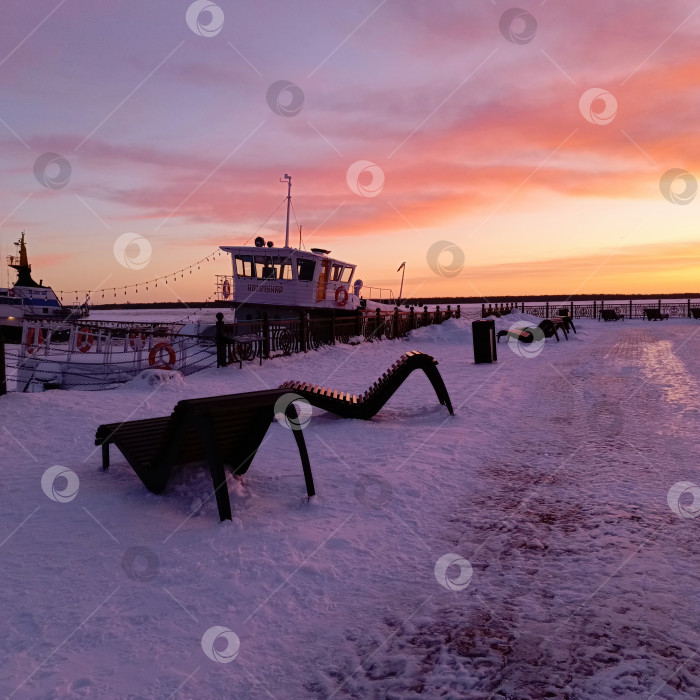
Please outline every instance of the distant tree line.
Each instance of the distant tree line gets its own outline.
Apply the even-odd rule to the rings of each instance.
[[[569,295],[565,294],[533,295],[523,295],[519,296],[507,295],[483,297],[427,297],[402,299],[400,303],[417,306],[440,304],[482,304],[507,303],[560,301],[589,302],[596,300],[611,300],[678,299],[699,298],[700,294],[688,292],[683,293],[633,294],[579,294]]]

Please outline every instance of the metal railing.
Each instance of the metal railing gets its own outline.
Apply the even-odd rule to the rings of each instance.
[[[19,391],[31,391],[57,388],[91,390],[114,388],[133,379],[147,368],[176,370],[186,375],[208,368],[253,360],[260,360],[313,350],[325,345],[340,343],[355,343],[403,337],[413,329],[460,317],[461,309],[448,306],[444,309],[419,309],[366,312],[358,311],[351,315],[310,318],[304,313],[298,319],[242,321],[231,324],[217,323],[208,334],[184,335],[178,332],[182,324],[107,322],[91,324],[24,323],[21,343],[5,355],[9,381],[7,388]],[[0,370],[0,393],[4,386]]]
[[[177,332],[178,324],[68,324],[24,322],[21,344],[8,347],[5,363],[8,371],[8,389],[31,391],[55,388],[95,390],[113,388],[133,379],[146,369],[152,368],[176,370],[186,375],[216,365],[216,347],[212,336],[184,335]]]
[[[382,288],[367,286],[363,286],[360,290],[360,298],[362,298],[380,303],[395,304],[396,299],[392,289]]]
[[[460,318],[461,307],[452,308],[449,304],[443,311],[438,307],[430,312],[427,307],[402,312],[397,308],[393,311],[358,312],[351,316],[315,318],[308,318],[305,314],[294,320],[274,320],[266,319],[219,325],[217,332],[217,343],[220,365],[249,361],[257,358],[260,362],[264,359],[317,349],[322,346],[340,343],[355,343],[404,337],[412,330],[423,326],[441,323],[449,318]]]
[[[672,318],[692,318],[692,309],[700,308],[700,300],[688,299],[684,301],[666,301],[659,300],[617,301],[609,301],[603,300],[584,303],[574,302],[514,303],[506,305],[482,305],[482,318],[494,314],[505,314],[511,309],[543,318],[559,315],[563,310],[574,318],[587,318],[601,320],[603,310],[613,310],[626,318],[635,319],[646,319],[645,309],[653,309]]]

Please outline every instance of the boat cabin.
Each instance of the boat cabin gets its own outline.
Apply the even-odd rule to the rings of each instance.
[[[233,273],[231,283],[226,279],[222,282],[220,291],[223,299],[231,298],[235,307],[268,305],[303,308],[310,310],[322,309],[351,310],[357,308],[362,281],[353,281],[356,266],[328,256],[330,251],[318,248],[305,251],[287,247],[277,247],[258,239],[255,246],[222,246],[221,250],[231,254]]]

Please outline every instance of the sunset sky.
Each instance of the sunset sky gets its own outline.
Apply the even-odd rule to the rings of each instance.
[[[307,247],[320,246],[355,264],[364,283],[399,290],[399,265],[406,260],[404,296],[611,293],[698,291],[700,199],[695,197],[700,169],[700,2],[524,0],[516,7],[500,0],[410,0],[258,2],[154,0],[4,0],[0,40],[0,132],[3,166],[0,176],[0,251],[6,256],[25,229],[35,276],[60,291],[139,284],[190,265],[218,248],[248,242],[287,194],[281,176],[292,174],[295,212]],[[229,256],[221,256],[173,284],[119,292],[118,300],[201,300],[214,293],[214,275],[230,273]],[[125,256],[143,261],[131,268],[115,255],[115,243],[128,232],[148,241],[150,254],[132,243]],[[278,244],[284,244],[284,207],[258,233]],[[3,264],[2,285],[15,280]]]

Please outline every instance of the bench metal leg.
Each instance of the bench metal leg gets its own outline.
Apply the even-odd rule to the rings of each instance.
[[[307,449],[301,428],[292,430],[298,447],[302,464],[307,492],[309,498],[315,495],[315,489]],[[286,412],[288,420],[293,421],[292,425],[296,423],[298,419],[297,411],[293,403],[289,403]]]
[[[212,425],[210,416],[205,415],[200,417],[199,424],[200,434],[205,445],[207,453],[209,467],[218,509],[220,521],[227,520],[232,520],[232,516],[225,471],[218,447],[215,432]]]
[[[103,471],[106,471],[110,465],[109,442],[104,442],[102,445],[102,465]]]
[[[454,415],[454,411],[450,400],[449,395],[443,380],[437,368],[434,364],[431,363],[423,367],[425,373],[432,385],[441,404],[447,407],[450,415]]]

